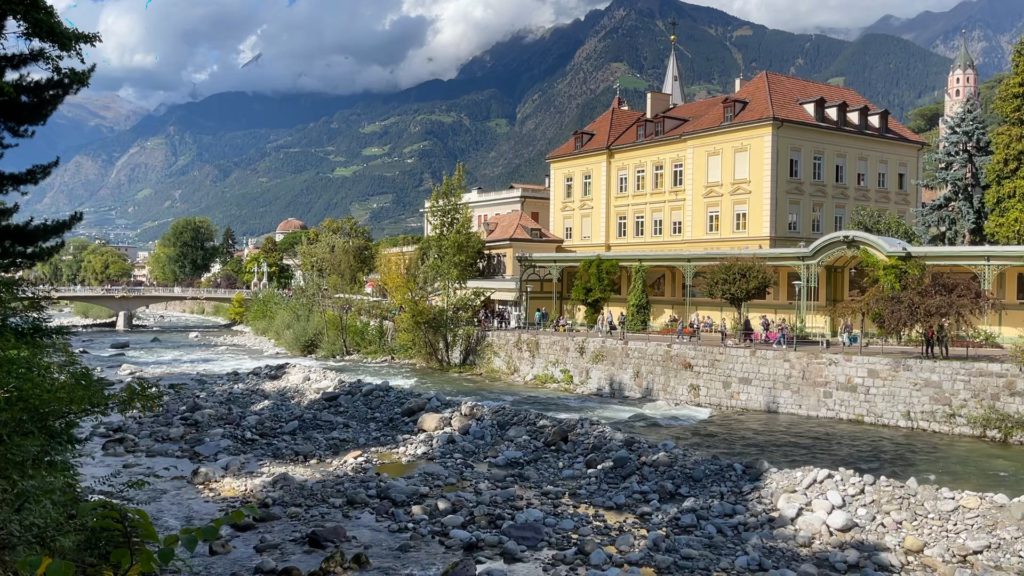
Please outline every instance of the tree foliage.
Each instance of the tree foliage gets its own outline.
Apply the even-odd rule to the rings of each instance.
[[[236,235],[231,227],[229,225],[223,230],[219,247],[220,251],[219,260],[222,264],[233,258],[238,248]]]
[[[82,257],[81,276],[85,283],[92,286],[99,286],[109,284],[122,284],[131,281],[133,269],[126,256],[114,248],[103,244],[94,244],[87,249]]]
[[[630,331],[645,331],[649,328],[651,313],[651,307],[647,289],[647,273],[648,267],[642,264],[632,266],[630,287],[627,294],[626,329]]]
[[[930,244],[955,245],[978,245],[985,241],[984,226],[987,213],[984,205],[983,188],[985,181],[985,169],[991,154],[988,135],[978,102],[973,99],[967,99],[947,123],[938,148],[929,153],[926,159],[934,168],[934,173],[921,184],[941,191],[939,197],[919,211],[918,224],[922,234]]]
[[[25,0],[5,3],[0,12],[0,159],[21,140],[33,137],[36,128],[46,123],[66,97],[77,93],[89,84],[95,65],[85,66],[83,47],[97,45],[99,34],[85,32],[66,26],[53,6],[44,0]],[[20,208],[19,204],[5,200],[6,196],[26,194],[27,189],[44,181],[58,165],[58,159],[34,165],[20,171],[0,171],[0,274],[31,267],[50,258],[61,249],[63,235],[71,230],[83,217],[78,211],[63,219],[37,221],[31,218],[20,221],[14,220]]]
[[[270,287],[281,289],[287,288],[292,285],[293,271],[285,262],[285,256],[281,251],[277,242],[273,236],[268,236],[263,242],[258,251],[252,252],[243,263],[243,274],[242,278],[244,286],[251,286],[254,279],[261,283],[264,277],[262,269],[264,263],[268,267],[266,276]]]
[[[230,322],[241,323],[245,320],[246,304],[244,295],[240,292],[235,294],[232,298],[230,306],[227,311],[227,318]]]
[[[208,218],[200,217],[186,217],[175,220],[164,235],[160,238],[150,259],[150,267],[153,278],[162,285],[193,284],[209,271],[211,266],[222,254],[221,246],[217,241],[216,228]]]
[[[1014,47],[1010,75],[1000,84],[993,107],[1004,122],[994,131],[993,138],[994,153],[986,174],[990,185],[985,197],[990,213],[985,229],[990,239],[996,243],[1017,245],[1024,244],[1024,37]]]
[[[572,300],[584,307],[585,322],[589,325],[595,324],[604,307],[614,293],[618,293],[620,270],[618,261],[602,259],[599,255],[581,262],[574,278],[570,296]]]
[[[858,230],[879,236],[895,238],[911,244],[919,244],[921,239],[919,234],[906,220],[887,210],[883,209],[860,205],[855,207],[851,215],[850,222],[848,228],[854,230]]]
[[[940,119],[944,116],[944,102],[938,101],[917,108],[912,110],[908,113],[908,119],[907,128],[918,134],[922,134],[938,127]]]
[[[355,218],[349,216],[341,219],[328,219],[307,233],[303,243],[298,250],[304,282],[317,284],[332,294],[343,292],[352,293],[362,293],[366,277],[373,270],[374,256],[373,240],[369,229],[358,222]]]
[[[465,170],[463,165],[459,164],[452,175],[445,175],[441,183],[433,189],[430,198],[430,206],[426,216],[432,233],[420,242],[421,273],[425,275],[427,282],[436,284],[442,291],[450,291],[476,275],[478,263],[483,251],[483,240],[477,232],[473,231],[471,214],[462,199],[468,190],[465,180]]]
[[[737,325],[742,325],[742,308],[748,302],[766,297],[769,290],[775,285],[776,277],[769,266],[763,260],[756,258],[733,258],[701,269],[703,290],[708,298],[724,301],[731,305],[736,311]]]

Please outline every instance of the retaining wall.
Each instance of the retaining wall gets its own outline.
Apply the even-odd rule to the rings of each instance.
[[[533,332],[489,332],[489,346],[483,362],[485,369],[510,377],[570,388],[577,392],[648,398],[720,409],[742,409],[850,420],[953,434],[1003,436],[1017,443],[1024,443],[1024,375],[1012,364],[993,362],[946,361],[743,348],[606,339]]]

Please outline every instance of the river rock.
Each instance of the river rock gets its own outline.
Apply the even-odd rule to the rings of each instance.
[[[451,426],[458,434],[463,435],[468,433],[473,423],[473,420],[461,414],[455,414],[451,420]]]
[[[442,572],[442,576],[477,576],[477,571],[476,566],[472,558],[464,558],[452,563]]]
[[[442,524],[451,528],[456,528],[460,527],[464,524],[465,520],[461,516],[455,515],[448,515],[441,520]]]
[[[189,339],[197,339],[201,338],[201,334],[198,332],[190,332],[188,336]]]
[[[444,414],[428,412],[421,415],[417,421],[417,428],[422,431],[427,432],[436,432],[445,428],[446,424],[446,418]]]
[[[906,535],[902,542],[902,548],[907,551],[917,554],[925,550],[925,543],[915,535]]]
[[[408,401],[400,408],[400,415],[404,417],[410,417],[423,411],[427,405],[427,400],[423,398],[416,398]]]
[[[833,510],[826,519],[826,524],[835,531],[842,532],[848,531],[854,528],[857,524],[852,515],[845,511],[841,510]]]
[[[634,536],[630,533],[626,533],[621,535],[616,539],[614,544],[615,548],[621,552],[629,552],[632,548],[634,544]]]
[[[195,447],[194,450],[197,454],[208,458],[213,456],[222,451],[224,447],[221,441],[211,441],[213,442],[208,442]]]
[[[303,576],[303,571],[299,568],[295,566],[287,566],[282,568],[278,571],[277,576]]]
[[[206,466],[204,465],[194,468],[190,475],[189,481],[195,485],[203,485],[218,480],[224,476],[224,471],[218,467],[214,466]]]
[[[343,526],[337,525],[327,527],[314,529],[307,534],[307,542],[310,547],[320,549],[324,549],[334,544],[338,544],[348,539],[347,531]]]
[[[129,341],[125,340],[117,340],[109,344],[109,349],[119,350],[126,349],[130,347]]]
[[[974,510],[978,509],[981,505],[981,499],[977,496],[973,495],[969,495],[961,499],[959,503],[962,507],[967,509]]]
[[[221,539],[213,541],[209,544],[208,551],[211,556],[225,555],[231,552],[233,548],[229,541]]]
[[[588,558],[588,563],[590,566],[599,567],[610,561],[606,553],[603,549],[598,548],[591,553]]]
[[[544,441],[545,446],[552,447],[558,445],[556,444],[567,442],[569,438],[569,429],[564,426],[557,426],[551,429]]]
[[[535,522],[524,522],[522,523],[511,523],[502,528],[501,533],[512,540],[521,545],[533,548],[545,540],[544,527],[542,524]]]
[[[267,558],[263,558],[258,562],[254,568],[254,573],[259,574],[274,574],[277,569],[277,564],[271,559]]]
[[[829,503],[835,508],[842,508],[845,504],[843,496],[836,490],[827,490],[826,497]]]

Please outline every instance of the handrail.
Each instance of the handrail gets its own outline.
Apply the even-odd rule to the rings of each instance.
[[[153,295],[162,296],[173,295],[196,296],[234,296],[237,292],[247,296],[251,296],[251,291],[243,289],[195,288],[177,287],[102,287],[80,286],[68,286],[64,287],[53,287],[49,289],[55,296],[73,294],[77,295],[116,296],[136,296]]]

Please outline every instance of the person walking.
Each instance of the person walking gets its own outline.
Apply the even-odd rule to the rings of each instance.
[[[542,325],[542,327],[547,326],[549,321],[549,314],[546,308],[547,307],[542,307],[541,311],[542,315],[541,319]]]
[[[773,348],[778,348],[780,347],[785,348],[787,345],[786,341],[787,331],[788,327],[784,319],[779,322],[777,329],[777,335],[774,343],[773,344]]]
[[[936,332],[933,325],[929,324],[924,332],[925,352],[925,357],[935,359],[935,348]]]
[[[538,329],[540,329],[542,323],[543,317],[542,312],[540,308],[537,308],[535,313],[534,315],[535,323]]]
[[[843,349],[852,345],[851,341],[851,337],[853,332],[853,327],[852,323],[849,318],[845,318],[840,329],[842,345]]]
[[[944,359],[949,359],[949,340],[948,319],[943,318],[938,325],[936,332],[936,341],[938,345],[940,356]]]
[[[726,345],[727,337],[727,322],[725,318],[726,317],[722,317],[719,324],[719,328],[721,339],[721,343],[724,347]]]
[[[595,329],[600,335],[604,336],[606,328],[605,320],[605,316],[603,312],[598,314],[597,321],[595,325]]]
[[[766,315],[761,316],[760,324],[762,331],[761,340],[764,344],[769,342],[769,335],[771,324],[769,320]]]
[[[753,338],[754,330],[749,315],[744,317],[742,332],[743,330],[742,339],[742,343],[745,344],[748,342],[752,345],[754,344],[754,336]]]

